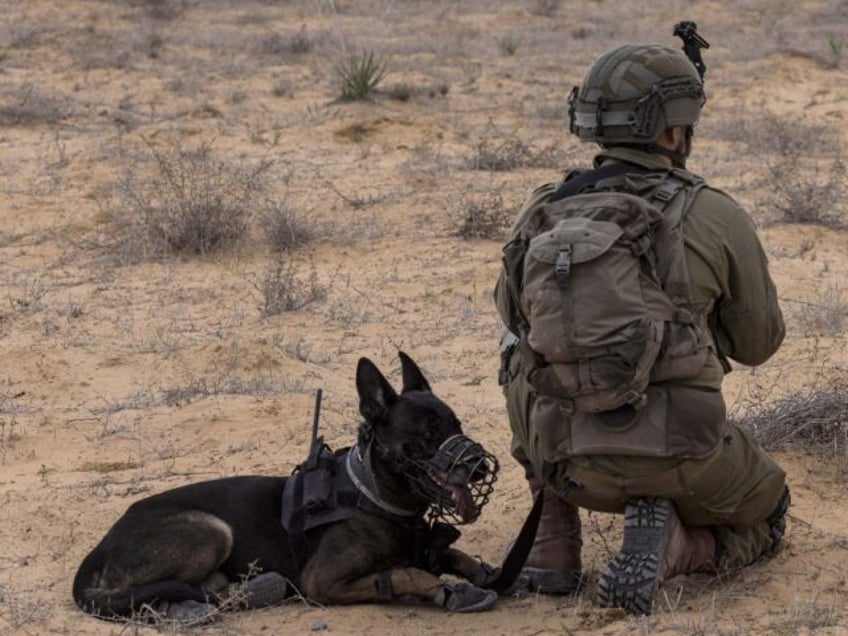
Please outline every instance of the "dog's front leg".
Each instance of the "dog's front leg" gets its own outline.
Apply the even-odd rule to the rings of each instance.
[[[444,572],[457,575],[463,577],[474,585],[480,587],[484,587],[490,582],[495,580],[499,574],[499,569],[467,554],[459,549],[453,548],[448,548],[442,557],[442,568]]]
[[[304,591],[308,598],[327,604],[342,604],[389,601],[396,597],[406,595],[429,599],[434,598],[442,582],[439,578],[428,572],[415,568],[396,568],[350,580],[339,580],[331,581],[326,577],[312,577],[304,579]]]
[[[328,604],[345,604],[367,602],[386,602],[398,597],[411,596],[425,599],[451,611],[462,612],[480,611],[491,608],[497,599],[496,593],[466,584],[454,584],[445,582],[432,574],[421,569],[408,567],[392,569],[347,581],[322,581],[312,577],[304,580],[304,591],[309,599]]]

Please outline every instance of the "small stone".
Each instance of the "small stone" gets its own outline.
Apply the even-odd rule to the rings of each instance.
[[[323,631],[328,629],[328,624],[324,621],[319,619],[312,622],[311,627],[311,631]]]

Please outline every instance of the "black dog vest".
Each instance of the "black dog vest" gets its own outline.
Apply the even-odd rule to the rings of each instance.
[[[309,545],[309,533],[317,528],[348,519],[359,512],[376,515],[407,528],[414,537],[414,547],[411,553],[411,565],[437,572],[442,555],[461,534],[457,529],[445,523],[428,524],[423,518],[428,504],[412,510],[400,508],[380,499],[375,488],[364,482],[368,479],[356,467],[363,465],[359,447],[344,448],[334,452],[319,437],[313,441],[307,460],[298,466],[286,482],[282,497],[281,522],[287,536],[291,554],[298,566],[298,571],[302,569],[314,547]]]

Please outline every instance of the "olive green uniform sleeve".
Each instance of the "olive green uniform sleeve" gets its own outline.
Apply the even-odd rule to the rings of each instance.
[[[775,286],[769,274],[767,258],[750,217],[732,198],[713,188],[703,188],[693,202],[684,222],[684,233],[693,298],[696,308],[709,313],[717,345],[725,355],[745,365],[757,365],[763,363],[778,349],[785,335],[785,328]]]

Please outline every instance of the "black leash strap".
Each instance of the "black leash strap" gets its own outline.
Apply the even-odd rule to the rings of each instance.
[[[536,495],[534,503],[512,547],[504,560],[497,578],[483,587],[502,593],[511,587],[518,577],[526,561],[534,542],[542,511],[544,495],[543,487]]]

